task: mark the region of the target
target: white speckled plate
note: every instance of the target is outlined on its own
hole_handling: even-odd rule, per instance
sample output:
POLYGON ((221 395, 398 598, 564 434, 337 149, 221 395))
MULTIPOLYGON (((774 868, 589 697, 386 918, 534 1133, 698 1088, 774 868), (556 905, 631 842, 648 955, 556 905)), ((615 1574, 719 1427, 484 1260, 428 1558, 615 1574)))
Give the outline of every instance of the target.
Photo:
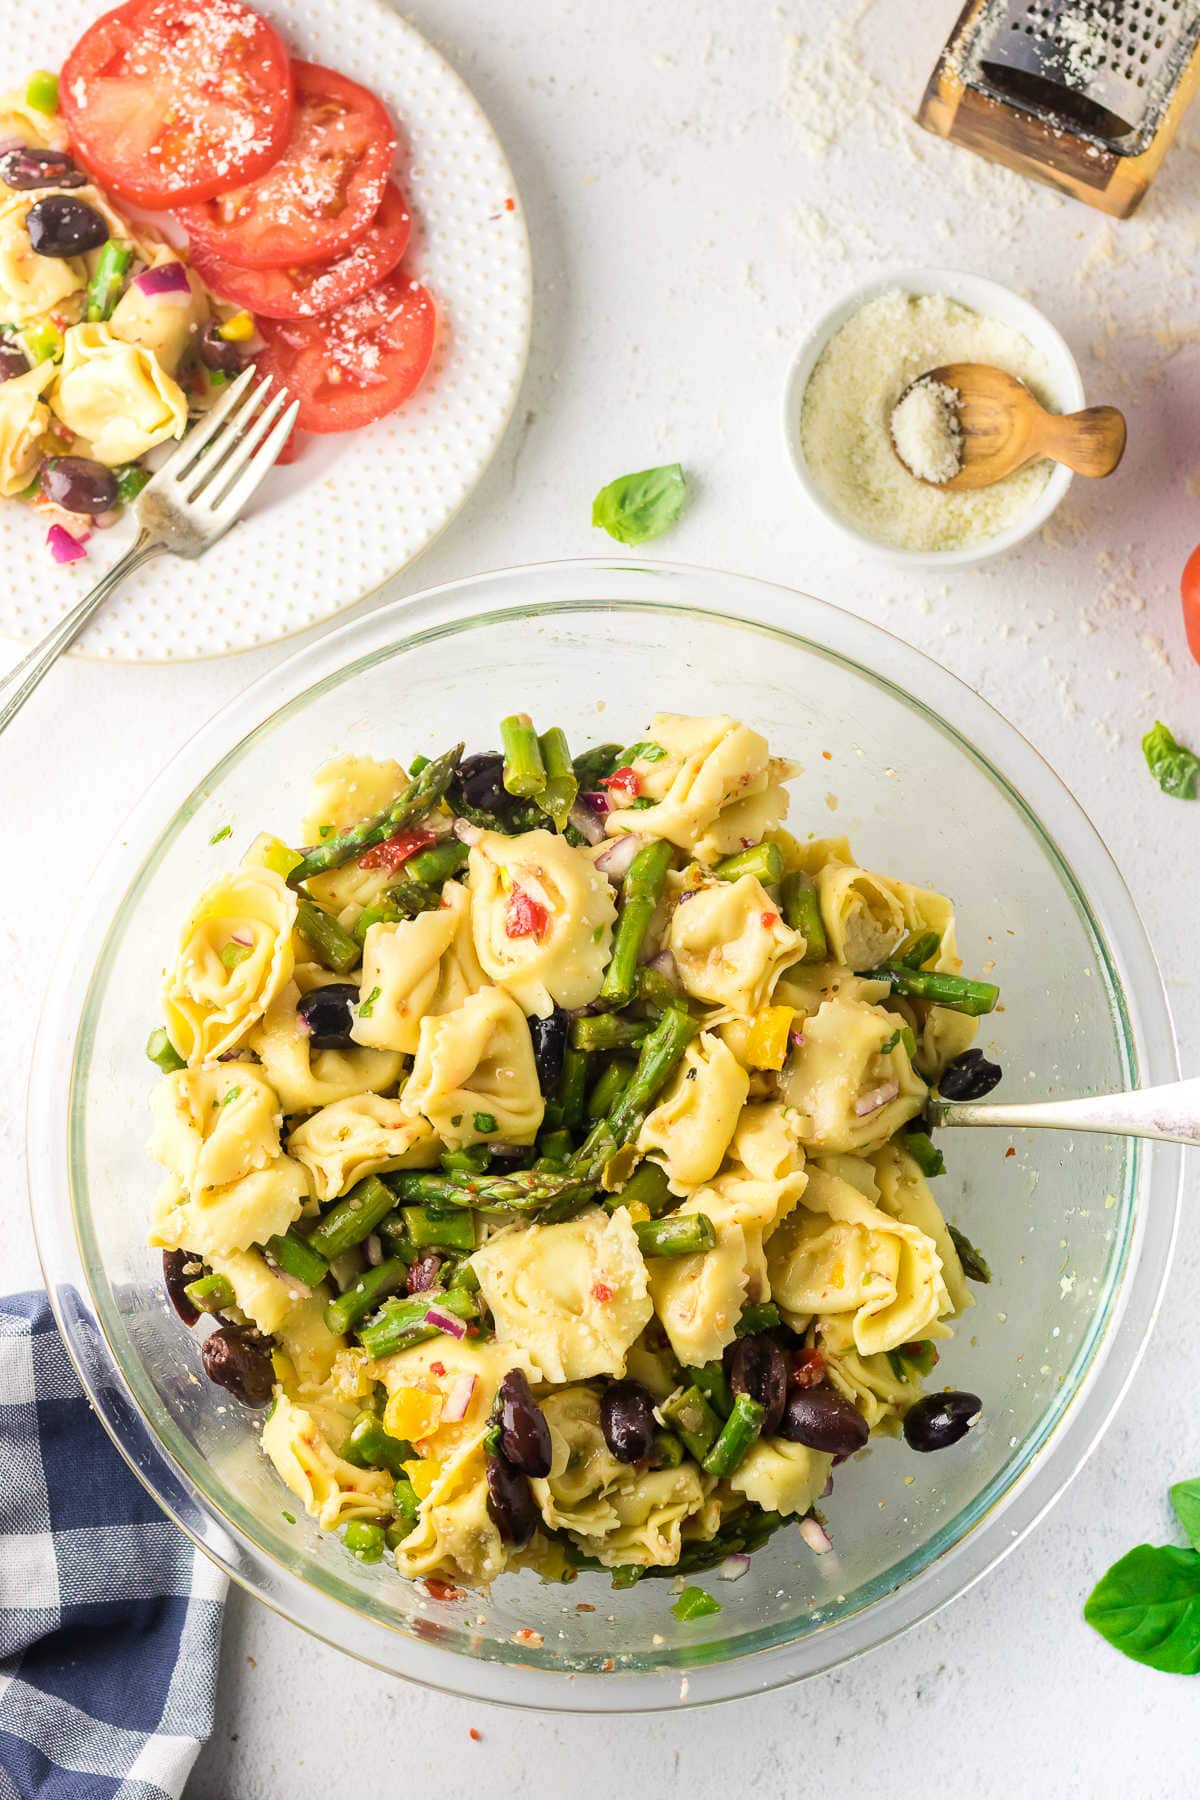
MULTIPOLYGON (((416 230, 405 265, 434 290, 444 328, 433 367, 415 398, 396 414, 354 434, 303 438, 299 460, 270 474, 249 514, 197 563, 163 557, 125 585, 78 641, 86 655, 153 661, 218 655, 269 642, 308 627, 363 597, 426 549, 467 499, 496 449, 515 403, 528 351, 532 268, 522 209, 504 153, 478 103, 443 59, 385 0, 254 0, 298 54, 341 70, 377 91, 401 127, 400 176, 413 208, 416 230)), ((86 561, 56 566, 45 546, 45 521, 17 501, 0 501, 0 633, 24 639, 40 637, 125 547, 129 525, 92 535, 86 561)), ((103 8, 97 0, 72 0, 44 9, 20 0, 0 0, 0 90, 22 85, 31 68, 57 68, 80 33, 103 8)))

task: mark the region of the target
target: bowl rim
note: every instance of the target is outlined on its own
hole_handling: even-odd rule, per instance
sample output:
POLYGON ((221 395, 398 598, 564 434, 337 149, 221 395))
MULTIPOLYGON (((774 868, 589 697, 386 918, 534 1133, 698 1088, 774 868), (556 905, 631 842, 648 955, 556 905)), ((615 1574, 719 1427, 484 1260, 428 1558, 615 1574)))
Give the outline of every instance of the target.
MULTIPOLYGON (((1108 1314, 1093 1329, 1085 1366, 1018 1472, 948 1548, 877 1599, 802 1641, 743 1650, 717 1661, 677 1655, 670 1666, 605 1674, 555 1669, 555 1656, 521 1649, 522 1664, 468 1656, 412 1639, 372 1619, 280 1562, 206 1503, 144 1420, 92 1300, 76 1228, 54 1243, 51 1219, 56 1202, 70 1210, 63 1088, 64 1064, 74 1076, 82 1012, 103 959, 84 930, 79 951, 56 966, 38 1030, 29 1097, 30 1188, 38 1253, 63 1339, 106 1430, 157 1502, 234 1579, 293 1622, 362 1660, 443 1691, 509 1704, 568 1711, 637 1711, 733 1698, 783 1685, 876 1647, 935 1612, 982 1577, 1044 1514, 1095 1446, 1136 1369, 1161 1299, 1177 1226, 1182 1157, 1172 1145, 1130 1158, 1124 1259, 1110 1276, 1108 1314)), ((263 722, 378 650, 400 655, 415 639, 514 618, 630 608, 692 614, 794 641, 851 664, 923 705, 959 745, 995 774, 1046 841, 1072 887, 1130 1021, 1127 1048, 1143 1081, 1167 1081, 1178 1074, 1174 1040, 1161 978, 1132 901, 1100 838, 1068 791, 1031 746, 965 683, 882 629, 820 600, 756 578, 668 563, 581 559, 515 567, 448 583, 350 621, 260 677, 191 736, 148 789, 96 873, 91 911, 105 920, 130 890, 129 842, 158 849, 163 826, 179 819, 182 773, 188 797, 263 722), (1073 868, 1084 853, 1106 923, 1102 928, 1073 868), (498 588, 525 604, 471 612, 469 602, 498 588), (815 639, 790 627, 797 610, 820 629, 815 639), (1017 781, 1037 784, 1038 812, 1023 799, 1017 781), (966 711, 971 723, 970 740, 949 719, 966 711), (991 759, 992 743, 1003 746, 1005 774, 991 759), (671 589, 682 580, 689 595, 683 606, 671 589), (889 677, 878 676, 885 646, 889 677)))
POLYGON ((1053 469, 1039 497, 1006 530, 975 544, 944 550, 915 550, 888 543, 857 527, 826 498, 809 471, 801 439, 800 422, 805 392, 818 360, 835 334, 863 306, 896 287, 918 295, 943 294, 981 313, 998 306, 1021 317, 1017 327, 1048 357, 1065 411, 1079 410, 1086 402, 1081 372, 1069 345, 1052 321, 1031 301, 1004 284, 966 270, 916 265, 886 270, 852 287, 819 316, 800 342, 784 382, 782 424, 788 458, 808 502, 844 538, 859 550, 899 567, 947 569, 980 563, 1017 546, 1042 527, 1059 507, 1074 478, 1071 470, 1060 464, 1053 469))

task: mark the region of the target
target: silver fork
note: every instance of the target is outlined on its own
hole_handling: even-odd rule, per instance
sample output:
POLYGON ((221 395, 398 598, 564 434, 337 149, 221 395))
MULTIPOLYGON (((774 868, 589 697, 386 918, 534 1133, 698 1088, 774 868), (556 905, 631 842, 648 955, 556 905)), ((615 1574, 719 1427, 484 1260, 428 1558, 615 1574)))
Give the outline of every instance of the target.
POLYGON ((81 601, 0 682, 0 733, 4 730, 53 665, 124 578, 164 551, 193 559, 219 539, 235 521, 281 453, 296 418, 298 401, 287 405, 288 389, 280 388, 268 399, 270 375, 250 387, 256 370, 250 365, 235 379, 213 409, 197 422, 132 504, 138 530, 132 545, 81 601))
POLYGON ((986 1104, 933 1100, 927 1105, 924 1116, 932 1126, 982 1126, 1008 1129, 1049 1128, 1146 1138, 1189 1145, 1200 1145, 1200 1077, 1167 1085, 1104 1096, 1091 1096, 1047 1102, 986 1104))

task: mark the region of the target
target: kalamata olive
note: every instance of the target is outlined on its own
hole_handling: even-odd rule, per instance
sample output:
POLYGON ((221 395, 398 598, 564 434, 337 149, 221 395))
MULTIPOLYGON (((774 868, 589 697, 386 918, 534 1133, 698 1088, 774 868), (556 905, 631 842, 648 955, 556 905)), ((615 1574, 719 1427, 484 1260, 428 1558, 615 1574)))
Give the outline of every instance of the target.
POLYGON ((0 158, 0 179, 10 188, 17 190, 31 190, 45 187, 76 188, 87 184, 89 178, 65 151, 47 148, 22 146, 8 149, 0 158))
POLYGON ((173 1309, 184 1324, 190 1328, 196 1323, 200 1315, 184 1291, 186 1286, 198 1274, 197 1259, 188 1252, 181 1250, 167 1250, 162 1253, 162 1269, 164 1286, 173 1309))
POLYGON ((567 1013, 562 1008, 557 1008, 546 1018, 530 1017, 529 1024, 541 1092, 546 1098, 557 1095, 562 1073, 563 1060, 568 1038, 569 1020, 567 1013))
POLYGON ((0 337, 0 383, 28 372, 30 365, 19 345, 0 337))
POLYGON ((78 514, 97 515, 110 511, 119 503, 119 492, 116 478, 110 469, 91 459, 79 456, 64 456, 50 459, 43 466, 40 477, 41 490, 47 499, 63 509, 78 514))
POLYGON ((411 1295, 430 1291, 436 1286, 443 1259, 435 1251, 426 1251, 414 1260, 409 1269, 406 1285, 406 1294, 411 1295))
POLYGON ((982 1411, 982 1403, 977 1396, 961 1391, 948 1391, 925 1396, 910 1408, 904 1418, 903 1431, 908 1445, 915 1451, 927 1453, 946 1448, 961 1440, 976 1422, 982 1411))
POLYGON ((657 1426, 651 1396, 641 1384, 632 1380, 613 1381, 604 1391, 600 1405, 600 1419, 606 1443, 614 1458, 623 1463, 633 1463, 645 1460, 652 1454, 657 1426))
POLYGON ((503 812, 511 799, 503 785, 503 758, 499 753, 490 752, 469 756, 460 763, 457 774, 457 783, 465 800, 472 806, 491 812, 503 812))
POLYGON ((493 1455, 487 1458, 486 1473, 488 1492, 488 1510, 503 1539, 518 1549, 528 1543, 537 1527, 540 1515, 526 1476, 516 1469, 503 1457, 493 1455))
POLYGON ((543 1478, 549 1474, 552 1460, 552 1446, 548 1422, 532 1394, 526 1376, 517 1368, 508 1372, 499 1385, 497 1396, 500 1426, 500 1447, 507 1462, 527 1476, 543 1478))
POLYGON ((770 1332, 761 1332, 736 1340, 729 1361, 729 1380, 733 1394, 745 1393, 765 1407, 761 1435, 773 1436, 783 1415, 788 1393, 788 1361, 780 1345, 770 1332))
POLYGON ((1002 1078, 1002 1067, 985 1058, 981 1049, 973 1048, 962 1053, 948 1064, 937 1084, 940 1096, 945 1100, 968 1101, 981 1098, 993 1090, 1002 1078))
POLYGON ((332 983, 309 991, 298 1001, 297 1012, 310 1032, 310 1049, 350 1049, 356 1047, 350 1034, 354 1019, 353 1007, 358 1004, 359 988, 347 983, 332 983))
POLYGON ((109 238, 109 229, 105 219, 94 207, 70 195, 52 194, 32 204, 26 215, 25 223, 32 249, 42 256, 63 258, 78 256, 101 247, 109 238))
POLYGON ((197 349, 200 360, 207 369, 231 375, 239 373, 243 366, 243 356, 238 344, 222 338, 216 323, 211 321, 204 326, 197 341, 197 349))
POLYGON ((270 1358, 265 1348, 236 1327, 224 1326, 206 1337, 202 1347, 203 1368, 209 1379, 225 1389, 244 1404, 255 1407, 263 1406, 270 1400, 274 1383, 274 1372, 270 1358))
POLYGON ((777 1434, 789 1441, 802 1444, 812 1449, 840 1457, 852 1454, 868 1442, 869 1430, 866 1420, 856 1407, 830 1386, 824 1384, 809 1388, 797 1387, 790 1389, 777 1434))

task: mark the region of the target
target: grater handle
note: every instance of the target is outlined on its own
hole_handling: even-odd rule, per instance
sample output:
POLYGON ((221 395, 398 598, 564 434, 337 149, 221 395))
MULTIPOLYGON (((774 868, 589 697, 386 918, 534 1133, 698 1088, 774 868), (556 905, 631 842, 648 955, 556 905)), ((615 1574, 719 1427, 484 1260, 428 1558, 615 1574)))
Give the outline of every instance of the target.
POLYGON ((1114 472, 1121 460, 1126 445, 1126 426, 1124 417, 1118 409, 1110 406, 1097 406, 1066 415, 1047 415, 1039 435, 1038 449, 1084 477, 1103 478, 1114 472))

